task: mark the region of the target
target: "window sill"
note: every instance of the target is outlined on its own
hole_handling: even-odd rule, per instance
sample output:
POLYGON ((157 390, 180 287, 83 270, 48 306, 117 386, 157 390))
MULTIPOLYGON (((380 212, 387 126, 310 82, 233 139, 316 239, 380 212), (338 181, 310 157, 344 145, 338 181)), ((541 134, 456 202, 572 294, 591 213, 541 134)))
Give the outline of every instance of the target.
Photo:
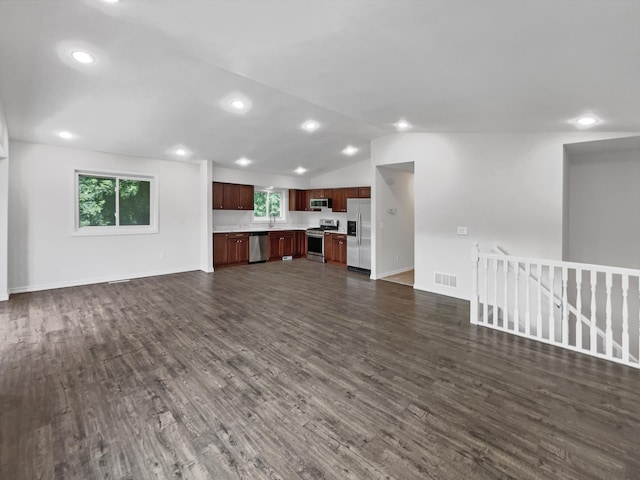
POLYGON ((133 235, 156 234, 158 233, 158 227, 152 227, 141 228, 137 227, 132 228, 120 227, 115 228, 105 227, 85 227, 81 229, 75 230, 71 233, 71 236, 83 237, 88 236, 103 236, 126 235, 133 235))

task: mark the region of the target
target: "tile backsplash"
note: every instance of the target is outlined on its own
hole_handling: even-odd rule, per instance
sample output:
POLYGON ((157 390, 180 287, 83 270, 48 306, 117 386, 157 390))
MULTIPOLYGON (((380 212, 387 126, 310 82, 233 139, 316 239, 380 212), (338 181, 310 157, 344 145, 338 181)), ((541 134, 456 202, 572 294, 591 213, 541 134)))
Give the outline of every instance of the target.
MULTIPOLYGON (((277 226, 284 226, 294 228, 306 228, 320 225, 319 221, 326 218, 339 220, 339 230, 346 231, 346 213, 332 212, 329 208, 319 212, 287 212, 287 218, 286 222, 277 222, 277 226)), ((212 210, 212 218, 213 230, 226 230, 248 228, 255 228, 263 223, 253 223, 253 211, 217 210, 212 210)))

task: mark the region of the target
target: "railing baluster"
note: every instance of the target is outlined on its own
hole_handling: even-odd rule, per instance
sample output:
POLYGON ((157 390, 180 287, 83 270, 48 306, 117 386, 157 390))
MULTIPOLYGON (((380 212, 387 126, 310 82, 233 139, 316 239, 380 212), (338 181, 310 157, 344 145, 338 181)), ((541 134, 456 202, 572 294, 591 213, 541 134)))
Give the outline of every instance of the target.
POLYGON ((607 357, 612 357, 612 306, 611 302, 612 282, 612 274, 608 272, 606 274, 606 325, 605 336, 606 340, 605 345, 605 352, 607 357))
POLYGON ((531 318, 530 313, 530 277, 531 271, 530 267, 531 267, 530 263, 526 263, 525 271, 526 277, 526 285, 525 308, 526 308, 525 313, 525 331, 526 335, 531 336, 531 326, 530 322, 531 318))
POLYGON ((562 271, 562 288, 563 292, 562 301, 562 342, 564 346, 569 346, 569 320, 568 297, 568 268, 563 266, 562 271))
POLYGON ((556 341, 554 309, 555 303, 554 304, 553 294, 555 291, 554 283, 555 284, 555 266, 549 266, 549 289, 552 295, 549 299, 549 341, 556 341))
POLYGON ((576 321, 576 348, 583 349, 582 332, 582 296, 581 292, 582 278, 582 270, 577 268, 576 273, 576 306, 577 310, 576 321))
POLYGON ((635 319, 640 320, 640 309, 635 313, 636 303, 640 296, 640 270, 549 260, 550 261, 509 256, 501 251, 497 254, 480 254, 478 248, 474 268, 477 280, 472 286, 473 298, 477 299, 477 323, 488 327, 604 358, 640 369, 640 347, 635 348, 637 338, 640 345, 640 328, 635 331, 635 319), (616 276, 620 276, 622 298, 618 298, 618 284, 616 276), (543 304, 543 294, 549 303, 548 308, 543 304), (520 286, 521 271, 526 277, 520 286), (544 336, 544 328, 548 323, 548 334, 544 336), (570 284, 575 273, 575 287, 570 284), (575 305, 573 301, 573 293, 575 288, 575 305), (637 279, 639 283, 637 287, 633 284, 637 279), (535 317, 532 309, 536 308, 535 317), (510 280, 515 282, 511 287, 510 280))
POLYGON ((472 268, 473 272, 472 285, 472 297, 470 307, 471 324, 477 325, 478 321, 479 292, 478 286, 479 278, 478 265, 479 267, 479 248, 477 243, 474 243, 472 249, 471 254, 472 268))
POLYGON ((516 332, 520 332, 519 317, 519 270, 520 264, 516 261, 514 269, 515 284, 514 293, 514 329, 516 332))
POLYGON ((597 272, 591 269, 590 274, 591 291, 590 320, 590 349, 591 353, 596 354, 598 353, 597 342, 597 308, 596 299, 597 277, 597 272))
POLYGON ((537 300, 537 305, 536 328, 536 334, 539 338, 543 338, 542 329, 542 282, 543 268, 541 264, 537 264, 538 285, 537 300))
POLYGON ((503 301, 504 299, 503 318, 503 328, 508 331, 509 327, 508 314, 508 281, 509 263, 506 259, 503 261, 504 291, 504 296, 503 301))
POLYGON ((628 275, 622 275, 622 294, 623 298, 622 313, 622 359, 625 363, 629 363, 629 316, 628 299, 629 279, 628 275))
POLYGON ((493 263, 493 273, 494 271, 493 280, 494 285, 493 298, 493 323, 494 327, 498 327, 498 293, 497 295, 498 287, 498 278, 497 274, 498 270, 498 264, 499 260, 494 258, 493 263))
POLYGON ((483 315, 483 323, 487 324, 489 323, 488 314, 488 282, 489 278, 488 271, 488 258, 485 257, 483 260, 484 282, 484 292, 483 315))

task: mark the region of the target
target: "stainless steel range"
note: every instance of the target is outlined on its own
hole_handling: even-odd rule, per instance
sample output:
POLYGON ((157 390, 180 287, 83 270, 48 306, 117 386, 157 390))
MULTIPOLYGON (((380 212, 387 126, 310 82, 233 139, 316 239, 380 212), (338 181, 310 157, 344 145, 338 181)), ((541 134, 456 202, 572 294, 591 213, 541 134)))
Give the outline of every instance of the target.
POLYGON ((338 230, 339 221, 331 219, 321 219, 319 227, 314 227, 307 229, 306 233, 307 245, 307 259, 324 263, 325 262, 324 255, 324 232, 328 230, 338 230))

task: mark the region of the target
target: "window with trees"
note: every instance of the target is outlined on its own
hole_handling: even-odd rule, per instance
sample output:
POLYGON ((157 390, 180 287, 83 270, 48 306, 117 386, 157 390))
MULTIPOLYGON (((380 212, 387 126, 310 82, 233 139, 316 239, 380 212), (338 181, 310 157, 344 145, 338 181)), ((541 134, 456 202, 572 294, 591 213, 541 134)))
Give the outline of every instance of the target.
POLYGON ((155 192, 156 180, 155 176, 102 173, 76 171, 76 212, 75 233, 86 234, 150 233, 157 233, 157 213, 155 192))
POLYGON ((263 189, 256 188, 254 192, 254 221, 271 221, 275 219, 277 221, 286 221, 284 199, 285 198, 284 191, 280 190, 275 190, 267 188, 263 189))

